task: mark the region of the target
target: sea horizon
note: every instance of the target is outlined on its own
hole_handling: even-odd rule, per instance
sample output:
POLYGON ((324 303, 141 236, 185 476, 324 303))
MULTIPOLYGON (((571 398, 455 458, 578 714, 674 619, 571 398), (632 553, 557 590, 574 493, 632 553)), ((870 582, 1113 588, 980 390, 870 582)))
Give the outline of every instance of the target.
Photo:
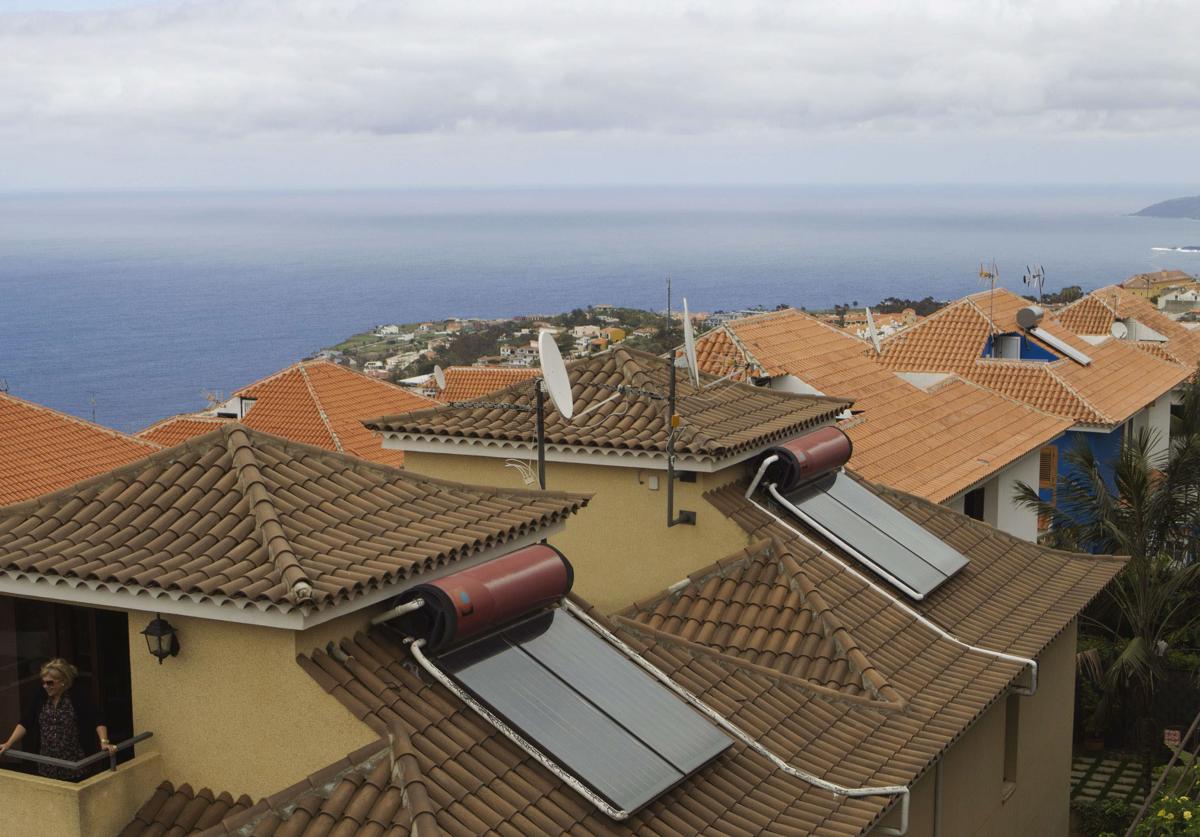
POLYGON ((88 419, 129 433, 166 416, 205 408, 205 392, 230 392, 377 323, 559 312, 598 303, 662 310, 667 276, 693 310, 728 310, 785 304, 817 309, 845 302, 874 305, 885 296, 950 299, 979 290, 978 262, 997 260, 1001 286, 1025 293, 1020 277, 1030 262, 1045 266, 1048 292, 1074 283, 1088 290, 1142 272, 1170 268, 1200 272, 1200 254, 1165 249, 1200 244, 1200 222, 1132 217, 1131 213, 1179 192, 1163 184, 1073 184, 955 185, 925 184, 818 184, 759 186, 563 187, 252 191, 0 192, 0 283, 5 323, 0 332, 0 380, 15 395, 88 419))

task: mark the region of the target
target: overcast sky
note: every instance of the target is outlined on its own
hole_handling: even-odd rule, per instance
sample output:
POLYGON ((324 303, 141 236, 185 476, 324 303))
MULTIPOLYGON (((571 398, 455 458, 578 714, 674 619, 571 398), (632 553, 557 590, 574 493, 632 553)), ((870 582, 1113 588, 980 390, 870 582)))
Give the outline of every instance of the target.
POLYGON ((1195 192, 1200 128, 1200 11, 1195 0, 1037 0, 1033 2, 814 0, 745 3, 738 0, 262 0, 0 0, 0 190, 96 188, 273 188, 668 183, 763 183, 865 181, 1170 182, 1195 192))

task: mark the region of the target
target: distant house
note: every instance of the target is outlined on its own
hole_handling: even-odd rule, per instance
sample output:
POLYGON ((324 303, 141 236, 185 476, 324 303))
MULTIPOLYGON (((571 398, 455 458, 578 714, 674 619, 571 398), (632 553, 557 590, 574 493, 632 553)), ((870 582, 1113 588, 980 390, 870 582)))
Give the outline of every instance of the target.
POLYGON ((572 327, 570 334, 575 338, 592 337, 599 335, 601 331, 601 327, 594 325, 580 325, 572 327))
POLYGON ((420 352, 405 352, 387 358, 385 362, 386 368, 391 371, 402 369, 417 361, 420 357, 420 352))
POLYGON ((1177 288, 1160 295, 1157 301, 1158 308, 1168 315, 1179 315, 1200 309, 1200 283, 1195 283, 1186 287, 1177 288))
POLYGON ((434 324, 431 322, 423 322, 418 325, 417 331, 423 333, 431 333, 434 329, 434 324))
POLYGON ((1147 299, 1152 299, 1173 288, 1184 286, 1195 282, 1196 278, 1183 271, 1177 270, 1161 270, 1163 271, 1134 275, 1120 284, 1122 288, 1132 293, 1147 299))
POLYGON ((377 327, 374 332, 377 336, 392 336, 400 334, 401 330, 400 326, 396 324, 390 324, 377 327))
POLYGON ((462 329, 463 325, 460 321, 454 320, 446 322, 445 328, 445 332, 451 334, 458 334, 462 329))
POLYGON ((623 328, 614 326, 602 329, 601 334, 611 343, 616 343, 626 339, 627 333, 623 328))

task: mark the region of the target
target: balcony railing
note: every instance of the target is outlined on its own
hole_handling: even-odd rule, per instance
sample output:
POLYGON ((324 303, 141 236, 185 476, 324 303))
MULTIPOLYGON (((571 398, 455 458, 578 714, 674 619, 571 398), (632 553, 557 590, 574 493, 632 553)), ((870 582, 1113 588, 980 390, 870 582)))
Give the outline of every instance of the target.
POLYGON ((102 751, 77 761, 70 761, 14 749, 7 750, 2 756, 57 767, 73 771, 77 771, 108 759, 109 763, 109 770, 115 772, 117 768, 117 752, 132 748, 136 744, 153 736, 153 732, 143 732, 116 744, 114 752, 102 751))

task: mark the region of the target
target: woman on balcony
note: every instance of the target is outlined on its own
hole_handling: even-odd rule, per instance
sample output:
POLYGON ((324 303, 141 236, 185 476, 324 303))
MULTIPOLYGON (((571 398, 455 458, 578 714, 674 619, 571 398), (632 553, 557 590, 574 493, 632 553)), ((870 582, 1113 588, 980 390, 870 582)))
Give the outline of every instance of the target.
MULTIPOLYGON (((31 731, 37 738, 41 755, 69 761, 78 761, 97 751, 94 741, 99 740, 99 748, 111 753, 116 749, 108 740, 107 728, 84 693, 72 693, 71 689, 77 675, 77 669, 66 660, 54 659, 42 666, 40 673, 44 692, 32 703, 5 743, 0 744, 0 755, 20 742, 31 731), (88 730, 94 730, 94 736, 88 730)), ((44 777, 72 781, 77 781, 85 776, 85 771, 40 764, 37 772, 44 777)))

